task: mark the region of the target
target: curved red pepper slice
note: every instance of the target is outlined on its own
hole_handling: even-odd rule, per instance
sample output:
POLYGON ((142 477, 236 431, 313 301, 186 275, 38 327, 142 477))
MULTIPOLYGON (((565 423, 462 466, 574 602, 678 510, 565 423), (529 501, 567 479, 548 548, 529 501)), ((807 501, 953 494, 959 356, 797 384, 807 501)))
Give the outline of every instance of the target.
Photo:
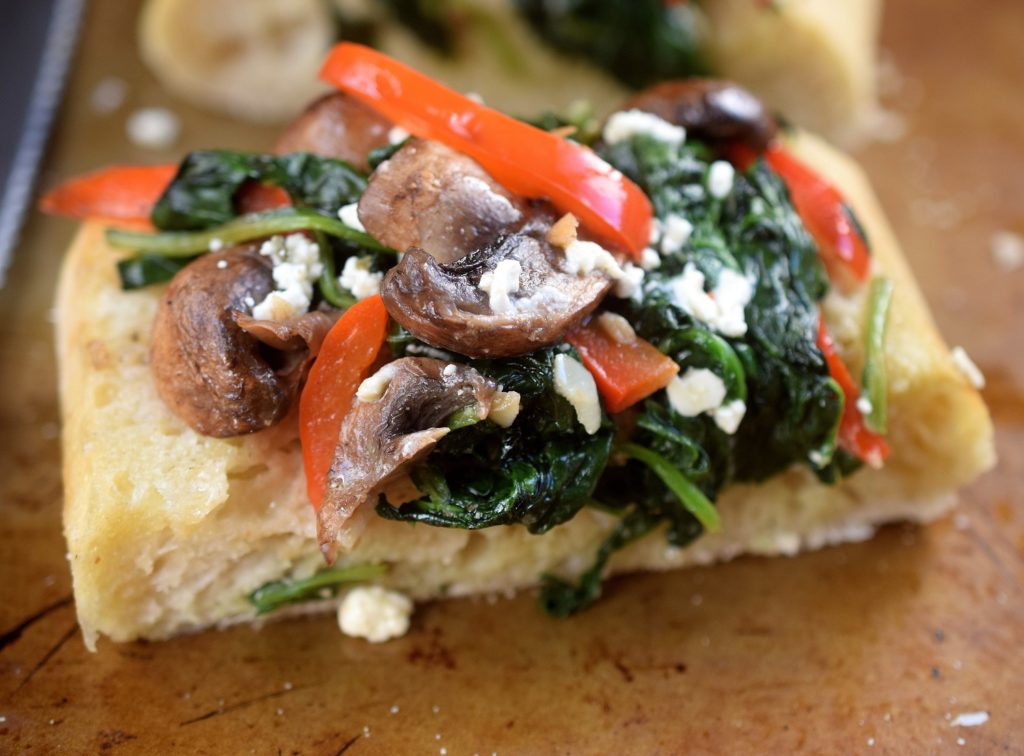
POLYGON ((473 158, 499 182, 513 192, 531 198, 547 198, 563 212, 573 212, 590 232, 638 259, 648 242, 652 210, 650 200, 636 185, 586 147, 517 120, 474 101, 383 54, 358 44, 341 43, 332 50, 321 69, 320 78, 356 97, 414 135, 439 141, 473 158))
POLYGON ((615 340, 595 320, 568 333, 566 339, 578 352, 585 366, 593 376, 607 410, 612 413, 620 412, 668 385, 674 376, 678 373, 679 367, 672 359, 664 355, 651 343, 639 337, 624 343, 615 340))
POLYGON ((890 453, 890 448, 885 438, 879 434, 867 428, 863 415, 857 407, 857 401, 860 395, 859 389, 837 351, 831 338, 827 332, 823 317, 820 317, 817 344, 824 356, 831 376, 838 383, 844 394, 844 407, 839 429, 838 440, 840 447, 862 460, 872 467, 880 468, 890 453))
POLYGON ((342 422, 351 406, 360 383, 377 360, 387 335, 388 317, 381 296, 375 295, 359 302, 347 310, 327 334, 300 397, 299 408, 300 437, 309 498, 315 509, 319 510, 342 422))

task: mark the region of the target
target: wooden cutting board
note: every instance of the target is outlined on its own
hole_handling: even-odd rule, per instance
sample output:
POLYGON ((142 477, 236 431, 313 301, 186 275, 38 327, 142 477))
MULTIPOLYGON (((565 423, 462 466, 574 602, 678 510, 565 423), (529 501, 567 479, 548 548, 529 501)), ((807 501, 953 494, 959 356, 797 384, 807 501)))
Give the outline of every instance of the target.
MULTIPOLYGON (((157 644, 101 644, 98 654, 87 653, 77 632, 60 525, 61 490, 52 334, 48 315, 58 264, 73 230, 68 222, 33 216, 0 301, 0 634, 0 752, 144 753, 435 754, 722 752, 1024 752, 1024 269, 1004 270, 989 257, 990 238, 998 228, 1024 234, 1024 82, 1024 5, 1016 0, 899 0, 887 8, 883 36, 886 99, 904 136, 860 151, 949 342, 966 345, 989 379, 985 395, 997 420, 999 468, 965 491, 957 513, 929 527, 890 526, 871 541, 789 559, 744 559, 711 568, 613 581, 599 606, 569 621, 551 621, 537 612, 531 595, 500 601, 450 601, 421 608, 409 637, 379 647, 343 637, 330 616, 205 634, 157 644), (958 713, 988 711, 988 722, 972 729, 951 726, 958 713)), ((258 149, 270 143, 271 130, 244 127, 169 101, 140 66, 131 43, 136 2, 93 2, 43 183, 103 164, 164 159, 129 147, 123 137, 123 116, 139 105, 170 104, 184 119, 180 149, 219 145, 258 149), (98 115, 89 104, 98 81, 113 74, 129 82, 128 102, 117 114, 98 115)))

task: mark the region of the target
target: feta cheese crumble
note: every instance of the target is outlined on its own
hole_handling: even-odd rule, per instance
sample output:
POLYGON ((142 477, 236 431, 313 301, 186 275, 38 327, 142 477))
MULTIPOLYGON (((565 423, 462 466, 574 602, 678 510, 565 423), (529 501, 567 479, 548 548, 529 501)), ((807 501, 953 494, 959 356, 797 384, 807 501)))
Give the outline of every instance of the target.
POLYGON ((981 389, 985 387, 985 378, 982 372, 969 356, 962 346, 955 346, 951 351, 951 358, 954 365, 969 382, 977 389, 981 389))
POLYGON ((733 166, 727 161, 719 160, 712 163, 708 169, 707 180, 707 188, 711 196, 717 199, 723 199, 731 193, 734 184, 735 170, 733 166))
POLYGON ((131 114, 126 123, 126 132, 130 141, 137 146, 148 149, 159 150, 166 150, 173 146, 178 139, 181 129, 181 123, 179 117, 169 109, 158 107, 141 108, 131 114))
POLYGON ((395 374, 395 368, 393 364, 386 364, 375 373, 362 381, 356 392, 356 398, 364 402, 371 402, 376 401, 382 398, 395 374))
POLYGON ((651 247, 647 247, 641 252, 640 267, 645 271, 651 271, 661 266, 661 258, 657 251, 651 247))
POLYGON ((686 245, 693 231, 693 226, 691 222, 679 214, 670 214, 665 218, 663 235, 661 237, 660 247, 662 254, 671 254, 679 252, 686 245))
POLYGON ((568 273, 584 276, 596 271, 607 274, 616 284, 613 293, 620 298, 632 297, 639 289, 644 277, 643 269, 628 262, 621 266, 611 253, 595 242, 576 240, 567 245, 564 250, 565 258, 565 269, 568 273))
POLYGON ((508 428, 513 424, 519 413, 521 402, 521 395, 515 391, 498 391, 493 398, 488 418, 502 428, 508 428))
POLYGON ((127 95, 128 85, 124 80, 113 76, 109 76, 102 79, 93 90, 90 96, 90 104, 94 112, 101 115, 106 115, 114 112, 124 104, 127 95))
POLYGON ((365 232, 366 230, 361 221, 358 214, 358 202, 354 202, 343 206, 339 209, 338 214, 339 219, 348 227, 361 232, 365 232))
POLYGON ((711 370, 704 368, 690 368, 681 376, 675 376, 666 388, 670 406, 682 416, 693 417, 706 413, 710 414, 718 427, 730 436, 736 432, 745 414, 746 408, 745 402, 738 399, 724 404, 727 391, 722 379, 711 370))
POLYGON ((996 264, 1003 270, 1009 272, 1024 267, 1024 236, 1008 231, 1001 230, 993 233, 990 242, 990 253, 996 264))
POLYGON ((863 415, 870 415, 873 410, 873 406, 871 402, 867 397, 862 395, 856 400, 856 409, 863 415))
POLYGON ((396 145, 408 139, 411 135, 408 131, 398 126, 393 126, 388 133, 388 142, 392 145, 396 145))
POLYGON ((373 643, 378 643, 402 636, 408 632, 411 616, 414 606, 412 600, 403 594, 376 586, 359 586, 350 590, 339 605, 338 614, 338 623, 342 632, 348 636, 363 638, 373 643))
POLYGON ((681 376, 675 376, 666 388, 667 395, 672 408, 681 415, 691 417, 716 410, 721 406, 726 396, 726 387, 720 377, 711 370, 704 368, 690 368, 681 376))
POLYGON ((637 336, 633 328, 627 319, 620 315, 614 313, 606 312, 597 317, 596 321, 601 330, 615 342, 621 344, 631 343, 636 341, 637 336))
POLYGON ((383 277, 383 273, 375 271, 371 268, 373 260, 372 256, 353 256, 346 260, 338 280, 340 286, 351 292, 356 299, 361 300, 378 293, 383 277))
POLYGON ((281 321, 303 314, 308 311, 313 296, 313 283, 321 275, 323 268, 319 258, 319 246, 300 232, 284 236, 276 235, 263 242, 259 251, 261 255, 269 257, 273 263, 272 273, 276 289, 268 294, 262 302, 253 305, 252 314, 255 319, 281 321))
POLYGON ((515 306, 510 295, 517 293, 520 289, 520 279, 522 272, 521 264, 516 259, 506 259, 499 262, 493 271, 488 271, 482 274, 477 287, 489 295, 489 307, 496 314, 506 314, 514 310, 515 306))
POLYGON ((743 336, 747 330, 744 311, 753 295, 753 286, 745 276, 728 268, 722 270, 716 287, 710 294, 704 290, 705 276, 691 263, 687 263, 680 275, 668 281, 669 290, 676 304, 689 314, 710 326, 723 335, 736 337, 743 336))
POLYGON ((661 142, 675 146, 683 144, 686 138, 686 132, 685 128, 670 123, 653 114, 635 109, 620 111, 611 115, 606 122, 602 135, 605 142, 609 145, 613 145, 640 135, 646 136, 661 142))
POLYGON ((745 414, 746 406, 744 401, 737 399, 723 405, 712 411, 712 416, 714 421, 719 428, 724 432, 729 435, 735 434, 745 414))
POLYGON ((565 354, 557 354, 553 362, 554 387, 557 394, 563 397, 573 406, 578 420, 588 434, 595 434, 601 425, 601 409, 596 384, 591 374, 580 362, 565 354))
POLYGON ((951 722, 951 726, 958 727, 973 727, 985 724, 989 720, 989 715, 987 711, 978 711, 976 712, 967 712, 958 714, 951 722))

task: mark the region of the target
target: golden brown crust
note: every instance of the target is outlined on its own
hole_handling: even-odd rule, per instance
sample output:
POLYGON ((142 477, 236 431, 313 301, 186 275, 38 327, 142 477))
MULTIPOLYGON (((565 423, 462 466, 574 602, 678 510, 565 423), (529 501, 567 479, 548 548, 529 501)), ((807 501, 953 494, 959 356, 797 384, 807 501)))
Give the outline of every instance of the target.
MULTIPOLYGON (((255 615, 245 596, 255 588, 282 575, 307 576, 321 565, 313 515, 306 500, 294 417, 267 431, 232 440, 200 437, 171 414, 156 395, 147 361, 149 335, 161 290, 120 292, 113 263, 118 254, 104 243, 100 223, 86 223, 68 253, 58 294, 58 346, 65 449, 65 524, 80 622, 90 645, 101 632, 115 639, 157 638, 212 625, 251 619, 255 615)), ((615 557, 613 570, 660 569, 729 558, 741 553, 776 554, 869 536, 876 523, 899 519, 930 520, 950 504, 950 493, 993 464, 992 425, 979 395, 956 370, 863 175, 853 164, 814 138, 801 136, 794 145, 796 152, 840 185, 872 237, 878 269, 895 280, 895 295, 887 347, 892 457, 884 471, 864 470, 835 488, 821 485, 808 473, 794 470, 761 486, 735 486, 720 498, 723 531, 684 549, 669 549, 656 533, 615 557)), ((539 538, 516 526, 471 532, 388 522, 365 512, 364 536, 339 563, 392 562, 384 582, 418 598, 506 590, 533 584, 545 569, 573 575, 583 569, 612 523, 607 515, 589 510, 539 538)), ((860 302, 836 300, 827 303, 828 318, 846 359, 859 371, 860 302)))

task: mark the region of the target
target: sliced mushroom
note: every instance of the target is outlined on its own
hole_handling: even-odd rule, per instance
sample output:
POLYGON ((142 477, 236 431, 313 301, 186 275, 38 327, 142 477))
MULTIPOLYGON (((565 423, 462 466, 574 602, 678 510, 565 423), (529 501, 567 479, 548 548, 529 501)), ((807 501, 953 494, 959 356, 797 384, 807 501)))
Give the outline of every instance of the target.
POLYGON ((471 368, 434 359, 405 357, 386 365, 366 383, 375 385, 376 391, 362 388, 342 424, 324 498, 318 513, 318 538, 328 562, 333 562, 336 545, 350 546, 358 536, 361 520, 352 518, 353 513, 428 454, 450 430, 444 423, 456 411, 474 407, 480 419, 487 418, 497 389, 495 382, 471 368))
POLYGON ((388 138, 392 123, 372 109, 348 95, 335 93, 317 99, 287 127, 277 140, 274 152, 283 153, 303 151, 347 161, 363 171, 370 170, 366 159, 370 151, 389 144, 388 138))
POLYGON ((437 142, 412 140, 373 173, 358 206, 359 218, 369 233, 382 243, 401 251, 415 247, 424 251, 442 263, 452 262, 493 241, 498 235, 522 224, 525 219, 525 203, 496 182, 472 159, 437 142))
POLYGON ((505 357, 524 354, 559 341, 595 309, 612 285, 612 278, 597 270, 581 276, 564 270, 564 255, 539 235, 544 226, 502 237, 492 246, 481 249, 445 266, 421 249, 411 249, 385 276, 380 292, 390 315, 419 339, 429 344, 472 357, 505 357))
POLYGON ((305 313, 282 322, 267 320, 259 320, 243 312, 235 311, 232 316, 241 329, 255 338, 268 349, 263 350, 278 377, 287 384, 293 384, 294 394, 305 379, 312 364, 318 354, 324 339, 335 321, 326 312, 316 311, 305 313))
POLYGON ((644 90, 626 101, 621 110, 636 109, 652 113, 669 122, 685 127, 690 135, 702 140, 718 144, 724 144, 738 141, 761 153, 777 133, 777 123, 758 98, 737 84, 722 80, 688 79, 662 83, 644 90))
POLYGON ((309 365, 332 322, 324 313, 310 313, 286 323, 268 324, 248 317, 253 305, 274 289, 271 262, 249 246, 217 255, 204 255, 177 273, 160 304, 155 321, 151 349, 151 365, 158 393, 172 410, 195 430, 208 436, 227 437, 249 433, 267 428, 280 420, 291 407, 309 365))

